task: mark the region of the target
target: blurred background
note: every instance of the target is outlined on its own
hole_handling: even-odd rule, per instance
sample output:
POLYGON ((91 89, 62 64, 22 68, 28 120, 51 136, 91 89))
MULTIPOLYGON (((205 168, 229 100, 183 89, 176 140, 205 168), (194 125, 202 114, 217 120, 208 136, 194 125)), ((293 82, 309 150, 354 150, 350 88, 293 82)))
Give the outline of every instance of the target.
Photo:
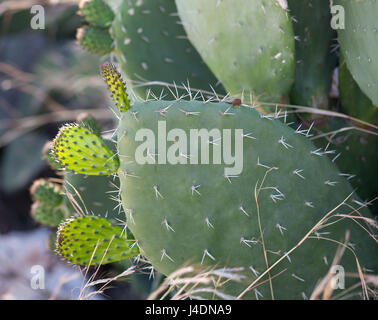
MULTIPOLYGON (((78 0, 14 0, 8 1, 0 0, 0 299, 74 299, 82 297, 83 276, 79 270, 62 262, 49 248, 49 230, 37 224, 30 216, 31 200, 29 190, 32 181, 40 177, 57 177, 55 172, 41 159, 41 151, 47 140, 53 139, 62 123, 73 121, 84 110, 93 109, 92 114, 102 123, 104 130, 112 127, 108 96, 105 86, 99 74, 99 65, 103 62, 100 58, 85 51, 75 43, 76 29, 84 22, 78 14, 78 0), (45 8, 46 26, 45 30, 34 30, 29 26, 33 16, 30 9, 35 3, 41 5, 45 8), (45 288, 40 290, 32 288, 33 269, 35 265, 42 266, 45 273, 45 288)), ((91 298, 136 299, 143 297, 136 290, 128 288, 128 283, 121 283, 105 294, 92 296, 91 298)), ((103 268, 95 274, 106 276, 109 272, 108 268, 103 268)))

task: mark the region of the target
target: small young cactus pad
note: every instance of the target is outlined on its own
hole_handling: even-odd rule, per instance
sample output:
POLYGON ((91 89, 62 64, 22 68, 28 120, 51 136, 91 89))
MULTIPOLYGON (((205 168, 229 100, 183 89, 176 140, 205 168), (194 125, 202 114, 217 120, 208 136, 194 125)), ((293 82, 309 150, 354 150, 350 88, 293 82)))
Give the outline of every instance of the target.
POLYGON ((70 262, 77 264, 86 266, 91 265, 105 264, 130 258, 138 255, 139 251, 134 239, 121 228, 117 226, 113 226, 107 219, 95 216, 85 216, 83 217, 71 218, 62 223, 58 229, 56 246, 58 254, 70 262))
POLYGON ((86 50, 97 55, 102 56, 109 54, 113 49, 113 41, 109 33, 109 30, 93 26, 85 26, 78 29, 76 35, 77 40, 82 47, 86 50))
POLYGON ((114 14, 110 7, 106 4, 104 0, 82 0, 79 4, 79 12, 85 19, 89 23, 96 26, 105 28, 110 26, 112 23, 114 18, 114 14))
POLYGON ((102 138, 93 133, 88 128, 82 127, 77 124, 69 124, 62 127, 54 141, 54 154, 57 160, 67 169, 79 173, 89 175, 109 175, 116 172, 119 166, 119 161, 117 155, 112 152, 106 145, 102 138))
POLYGON ((42 202, 45 207, 55 207, 62 203, 63 199, 62 193, 61 186, 55 183, 53 183, 45 179, 39 179, 35 180, 30 189, 31 195, 34 201, 38 201, 42 202))
POLYGON ((116 106, 120 112, 126 112, 130 107, 130 103, 126 92, 126 88, 125 84, 122 79, 120 74, 111 63, 106 62, 100 66, 100 71, 102 76, 104 80, 108 86, 108 88, 112 95, 112 98, 116 104, 116 106))

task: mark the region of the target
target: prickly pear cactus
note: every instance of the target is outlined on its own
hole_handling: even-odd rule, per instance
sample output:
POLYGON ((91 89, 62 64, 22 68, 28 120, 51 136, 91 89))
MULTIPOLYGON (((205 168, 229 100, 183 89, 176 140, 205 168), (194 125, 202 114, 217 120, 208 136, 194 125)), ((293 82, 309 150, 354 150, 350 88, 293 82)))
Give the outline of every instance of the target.
MULTIPOLYGON (((124 1, 119 5, 114 23, 111 29, 112 35, 115 40, 115 54, 127 78, 138 82, 155 81, 165 82, 171 84, 183 85, 205 90, 211 90, 212 85, 218 93, 223 93, 222 87, 217 86, 217 80, 213 75, 186 37, 184 29, 179 22, 175 2, 171 0, 131 0, 124 1)), ((143 98, 148 90, 152 89, 155 95, 159 96, 163 86, 148 85, 143 87, 133 87, 134 91, 143 98)), ((177 91, 172 87, 172 93, 166 88, 164 94, 172 98, 175 94, 179 95, 186 91, 181 90, 177 91)))
POLYGON ((279 102, 283 96, 288 94, 294 80, 294 37, 292 25, 289 16, 286 11, 287 7, 286 1, 267 1, 259 0, 255 1, 241 0, 236 6, 234 1, 228 0, 221 1, 215 0, 202 1, 198 0, 187 1, 183 0, 176 0, 179 14, 189 38, 207 64, 217 77, 231 94, 240 96, 244 92, 247 98, 252 91, 261 100, 272 102, 279 102))
POLYGON ((366 0, 362 1, 356 0, 334 0, 333 5, 340 5, 344 8, 345 16, 345 29, 338 29, 338 39, 341 50, 345 58, 348 68, 361 89, 372 101, 374 105, 378 105, 378 29, 376 24, 378 13, 378 2, 375 0, 366 0))
POLYGON ((290 101, 292 104, 309 106, 317 108, 327 108, 328 104, 328 96, 331 85, 331 80, 332 72, 337 62, 337 56, 332 51, 331 45, 336 37, 336 31, 332 29, 330 25, 331 15, 328 1, 308 0, 296 1, 298 0, 288 0, 289 9, 292 19, 295 37, 295 44, 296 50, 295 54, 296 68, 295 82, 290 94, 290 101))
MULTIPOLYGON (((315 147, 306 137, 310 131, 294 130, 274 119, 262 115, 247 105, 234 106, 222 102, 182 101, 161 101, 135 102, 128 111, 122 112, 118 128, 118 153, 109 156, 106 149, 87 155, 87 162, 97 161, 97 154, 104 154, 120 166, 110 166, 111 173, 118 173, 121 185, 121 198, 130 229, 142 254, 152 263, 153 267, 167 275, 187 263, 210 267, 242 268, 244 278, 240 283, 228 282, 214 288, 234 297, 276 299, 302 299, 310 296, 319 280, 326 275, 339 245, 347 248, 339 263, 350 273, 357 273, 356 256, 362 268, 376 271, 378 250, 374 239, 350 218, 356 210, 367 219, 366 231, 372 228, 368 210, 359 206, 358 198, 342 175, 327 157, 328 152, 315 147), (258 285, 245 290, 254 280, 258 285)), ((75 160, 78 154, 68 163, 64 159, 76 147, 75 142, 85 145, 92 141, 93 134, 86 134, 76 125, 63 127, 55 140, 58 159, 70 169, 80 173, 84 163, 75 160)), ((113 67, 106 63, 101 72, 113 75, 112 82, 122 83, 113 67)), ((347 287, 360 281, 349 277, 346 282, 347 287)), ((70 246, 73 239, 66 238, 65 245, 70 246)))

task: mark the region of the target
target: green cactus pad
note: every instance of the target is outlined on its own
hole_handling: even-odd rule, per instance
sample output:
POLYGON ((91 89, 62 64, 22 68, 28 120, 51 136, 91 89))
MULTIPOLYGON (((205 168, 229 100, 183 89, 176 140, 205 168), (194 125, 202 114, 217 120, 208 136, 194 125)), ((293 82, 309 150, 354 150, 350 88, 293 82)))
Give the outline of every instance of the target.
MULTIPOLYGON (((177 14, 177 9, 174 0, 131 0, 122 2, 116 11, 116 17, 110 31, 115 41, 115 54, 126 77, 130 80, 141 82, 157 81, 180 86, 189 84, 191 88, 206 90, 211 90, 211 85, 219 93, 224 93, 223 88, 217 84, 217 80, 201 58, 186 36, 184 29, 180 23, 177 14)), ((133 91, 143 99, 147 97, 147 93, 150 89, 154 95, 159 96, 164 88, 164 96, 173 99, 175 95, 187 95, 187 90, 171 88, 172 92, 167 89, 165 85, 152 84, 139 87, 130 81, 133 91)))
POLYGON ((108 55, 113 49, 113 41, 109 33, 109 30, 101 28, 90 26, 85 26, 78 29, 76 36, 78 43, 86 50, 92 53, 96 54, 100 56, 108 55))
MULTIPOLYGON (((137 114, 123 113, 118 129, 118 145, 121 163, 119 173, 123 206, 128 218, 128 226, 137 240, 143 254, 158 271, 168 275, 186 263, 211 267, 243 268, 245 277, 240 283, 230 281, 218 290, 236 297, 271 265, 281 259, 275 267, 259 281, 259 286, 243 297, 266 299, 302 299, 310 296, 319 280, 326 275, 338 246, 337 241, 344 241, 346 232, 350 230, 349 249, 344 254, 340 262, 347 272, 358 273, 356 262, 351 250, 355 252, 362 267, 376 271, 378 267, 378 249, 374 240, 357 224, 350 218, 341 219, 333 214, 351 214, 359 205, 352 200, 359 200, 350 186, 327 156, 328 152, 315 147, 304 135, 310 135, 309 131, 294 130, 274 119, 269 118, 246 106, 234 107, 225 103, 204 103, 197 101, 152 101, 133 104, 132 109, 137 114), (216 148, 223 148, 221 140, 211 136, 202 138, 202 143, 209 146, 210 163, 189 164, 199 153, 192 140, 185 142, 184 135, 190 139, 190 129, 230 129, 232 134, 231 149, 234 153, 236 135, 243 140, 243 171, 239 174, 225 173, 224 153, 221 164, 214 163, 211 156, 216 148), (335 209, 330 218, 297 248, 285 256, 325 215, 335 209), (141 132, 155 135, 155 147, 151 141, 141 141, 141 132), (143 152, 145 163, 137 161, 136 152, 143 152), (172 162, 168 162, 168 154, 174 155, 172 162), (173 129, 180 129, 175 133, 169 131, 173 129)), ((346 278, 346 287, 355 284, 359 279, 346 278)), ((369 217, 370 213, 363 207, 358 213, 369 217)))
POLYGON ((56 227, 60 224, 62 220, 66 218, 65 211, 66 210, 62 207, 64 206, 52 207, 47 207, 42 203, 38 201, 34 203, 33 204, 31 210, 31 216, 32 216, 34 220, 43 225, 45 225, 51 227, 56 227))
POLYGON ((89 129, 81 127, 76 124, 69 124, 62 127, 54 141, 53 151, 56 158, 66 169, 78 173, 88 175, 109 175, 116 172, 118 170, 119 164, 118 156, 111 151, 106 145, 102 138, 91 132, 89 129))
POLYGON ((296 50, 295 54, 296 64, 296 69, 295 82, 290 94, 290 101, 292 104, 309 106, 317 108, 327 108, 328 104, 328 96, 331 85, 332 70, 336 67, 337 57, 332 51, 331 45, 336 37, 336 31, 332 29, 330 25, 331 15, 328 1, 308 0, 288 0, 289 8, 293 23, 294 31, 296 39, 295 44, 296 50))
POLYGON ((68 261, 77 264, 86 266, 91 265, 105 264, 130 258, 140 254, 135 241, 129 234, 125 234, 122 228, 112 225, 107 219, 95 216, 86 216, 66 220, 60 226, 57 233, 57 243, 56 245, 58 254, 68 261))
POLYGON ((375 0, 334 0, 333 5, 340 5, 344 8, 345 16, 345 29, 338 29, 338 38, 342 52, 346 61, 349 70, 361 89, 372 101, 376 107, 378 104, 378 29, 377 25, 378 7, 378 2, 375 0))
POLYGON ((44 179, 39 179, 34 181, 30 189, 31 195, 34 201, 40 201, 46 207, 55 207, 62 203, 63 199, 62 193, 61 186, 48 180, 44 179))
POLYGON ((234 0, 203 0, 176 0, 179 15, 189 38, 211 70, 231 94, 239 96, 244 92, 247 99, 250 93, 256 94, 260 101, 280 102, 282 97, 288 94, 294 81, 295 66, 294 61, 294 35, 290 19, 281 1, 249 0, 239 0, 236 6, 234 0))
POLYGON ((124 82, 121 77, 120 73, 115 69, 114 65, 107 62, 100 66, 100 71, 102 76, 104 80, 108 86, 109 91, 111 92, 113 101, 115 102, 116 106, 120 112, 126 112, 130 108, 130 104, 126 90, 126 86, 124 82))
POLYGON ((63 168, 57 160, 56 160, 52 151, 53 143, 53 141, 47 141, 43 147, 42 150, 42 160, 43 160, 54 170, 60 170, 63 168))
POLYGON ((109 27, 112 23, 114 18, 114 14, 110 7, 102 0, 82 0, 79 4, 79 12, 85 19, 89 23, 95 26, 102 27, 109 27))
POLYGON ((378 118, 378 108, 374 106, 372 102, 361 90, 358 85, 355 81, 350 73, 342 55, 340 56, 339 77, 339 90, 341 99, 342 107, 343 112, 353 117, 369 122, 374 123, 378 118))

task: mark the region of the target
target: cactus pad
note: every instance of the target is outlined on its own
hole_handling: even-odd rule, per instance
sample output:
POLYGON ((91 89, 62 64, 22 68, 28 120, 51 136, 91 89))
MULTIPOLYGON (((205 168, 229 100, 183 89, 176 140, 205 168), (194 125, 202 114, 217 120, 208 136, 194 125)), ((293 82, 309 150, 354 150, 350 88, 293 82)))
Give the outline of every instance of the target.
POLYGON ((102 138, 93 133, 88 129, 75 124, 70 124, 62 127, 54 141, 54 146, 53 151, 56 158, 67 170, 71 170, 77 173, 89 175, 98 175, 111 174, 117 171, 119 164, 118 158, 106 145, 102 138))
MULTIPOLYGON (((351 247, 356 254, 362 267, 374 270, 378 267, 376 242, 350 219, 340 219, 333 214, 353 214, 353 207, 358 208, 360 213, 369 216, 366 208, 361 208, 352 200, 358 200, 352 189, 327 156, 328 152, 317 148, 305 137, 309 132, 294 130, 274 119, 265 118, 253 109, 243 106, 237 107, 224 103, 204 103, 197 101, 151 101, 133 104, 132 109, 138 114, 123 113, 118 129, 118 145, 121 163, 119 173, 123 206, 128 218, 128 226, 138 242, 142 252, 157 270, 165 274, 169 274, 188 262, 205 266, 230 267, 243 267, 245 279, 242 283, 227 283, 222 290, 237 297, 247 286, 275 262, 279 261, 275 268, 266 274, 257 290, 247 293, 254 298, 299 299, 310 296, 320 278, 326 275, 338 245, 336 241, 343 241, 347 228, 351 233, 350 244, 340 263, 348 272, 358 272, 351 247), (205 136, 201 142, 208 146, 210 155, 219 147, 226 157, 224 140, 234 150, 237 138, 243 140, 243 170, 239 173, 231 174, 226 172, 227 165, 214 162, 191 164, 199 153, 191 139, 185 142, 185 135, 190 138, 190 130, 202 129, 236 130, 231 141, 223 137, 205 136), (155 135, 156 143, 144 141, 145 164, 133 160, 140 146, 140 129, 146 130, 155 135), (309 231, 310 236, 288 256, 284 257, 309 231), (332 212, 322 225, 310 231, 326 214, 332 212), (168 153, 175 155, 173 163, 167 161, 168 153), (284 272, 273 279, 280 271, 284 272)), ((347 284, 355 283, 353 279, 347 279, 347 284)))
POLYGON ((349 70, 361 89, 372 101, 376 107, 378 104, 378 30, 377 26, 378 4, 377 0, 366 0, 362 1, 356 0, 335 0, 333 5, 342 5, 345 11, 345 29, 338 29, 338 38, 341 50, 345 59, 349 70))
POLYGON ((109 54, 113 49, 113 41, 109 33, 109 30, 97 27, 91 26, 85 26, 78 29, 76 36, 78 43, 86 50, 97 55, 102 56, 109 54))
POLYGON ((272 102, 279 102, 283 96, 287 95, 294 81, 294 35, 290 19, 280 1, 250 0, 240 0, 236 6, 233 0, 208 0, 204 1, 198 0, 176 0, 179 15, 189 38, 211 70, 231 94, 240 96, 244 92, 247 98, 251 92, 255 94, 262 100, 272 102))
POLYGON ((114 14, 110 7, 102 0, 82 0, 79 4, 79 12, 85 19, 89 23, 95 26, 101 27, 105 28, 110 26, 112 23, 114 18, 114 14))
POLYGON ((100 66, 100 71, 102 76, 104 80, 108 86, 109 91, 111 92, 113 101, 115 102, 116 106, 120 112, 126 112, 130 107, 130 103, 126 92, 126 88, 125 84, 122 79, 120 73, 115 69, 114 65, 107 62, 100 66))
POLYGON ((112 225, 107 219, 94 216, 86 216, 66 220, 60 226, 58 230, 56 247, 59 254, 68 261, 76 264, 85 265, 92 265, 105 264, 130 258, 139 254, 138 248, 135 242, 131 236, 126 234, 120 227, 112 225))
POLYGON ((63 201, 62 192, 60 185, 51 182, 45 179, 39 179, 35 180, 30 189, 31 195, 34 201, 39 201, 43 203, 45 207, 54 207, 59 205, 63 201))

